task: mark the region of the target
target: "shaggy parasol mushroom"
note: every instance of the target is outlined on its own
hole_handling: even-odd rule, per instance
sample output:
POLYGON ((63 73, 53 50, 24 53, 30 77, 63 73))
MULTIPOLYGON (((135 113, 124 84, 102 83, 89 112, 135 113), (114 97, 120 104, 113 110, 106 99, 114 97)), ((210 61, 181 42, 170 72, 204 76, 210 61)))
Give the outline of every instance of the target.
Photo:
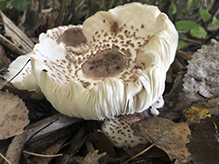
POLYGON ((31 60, 32 68, 34 74, 37 82, 45 96, 58 111, 69 116, 73 116, 88 119, 95 119, 102 120, 105 118, 112 118, 119 115, 132 114, 136 112, 142 112, 151 106, 162 94, 164 90, 164 84, 167 71, 174 58, 177 45, 178 35, 173 25, 164 13, 160 13, 157 7, 135 3, 117 7, 107 12, 99 12, 85 21, 82 30, 87 42, 88 49, 82 53, 76 53, 70 49, 71 46, 65 46, 62 42, 59 44, 53 40, 47 37, 35 46, 31 60))
MULTIPOLYGON (((117 116, 124 115, 132 115, 135 113, 140 113, 148 109, 155 115, 160 113, 156 110, 159 106, 155 105, 164 92, 166 73, 174 59, 176 49, 178 42, 178 34, 174 26, 165 14, 160 12, 157 7, 138 3, 131 3, 123 6, 119 6, 106 12, 102 11, 89 18, 83 23, 83 27, 79 26, 75 29, 67 27, 62 27, 50 30, 45 34, 40 34, 40 43, 36 45, 32 53, 31 60, 32 71, 37 84, 47 99, 58 111, 69 116, 97 120, 105 120, 103 129, 111 128, 104 125, 109 125, 112 120, 120 124, 121 118, 117 120, 117 116), (69 34, 75 34, 73 38, 69 37, 69 34)), ((129 131, 127 135, 132 137, 127 143, 114 145, 119 146, 131 147, 139 143, 144 143, 141 137, 134 138, 133 131, 129 131)), ((121 124, 125 124, 129 126, 129 122, 126 121, 121 124)))

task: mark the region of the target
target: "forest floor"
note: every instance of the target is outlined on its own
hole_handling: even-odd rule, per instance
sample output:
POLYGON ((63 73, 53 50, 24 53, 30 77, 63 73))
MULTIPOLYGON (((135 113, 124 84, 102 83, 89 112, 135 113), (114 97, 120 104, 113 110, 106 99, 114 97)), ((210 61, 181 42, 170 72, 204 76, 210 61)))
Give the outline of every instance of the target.
MULTIPOLYGON (((131 148, 125 149, 114 147, 104 134, 100 131, 102 123, 101 121, 85 120, 77 118, 71 118, 61 114, 54 109, 50 102, 45 99, 36 99, 32 98, 36 91, 18 90, 12 84, 4 79, 4 74, 6 73, 9 66, 17 57, 30 53, 35 45, 38 41, 39 34, 48 30, 59 26, 63 26, 68 23, 82 24, 87 15, 85 11, 77 14, 71 14, 56 0, 52 3, 48 3, 46 9, 42 10, 38 10, 39 7, 43 8, 42 2, 34 7, 29 5, 25 7, 23 11, 15 9, 15 7, 9 8, 0 13, 0 114, 0 163, 9 164, 27 163, 32 164, 51 164, 56 163, 61 164, 80 163, 84 164, 103 163, 118 163, 175 164, 185 163, 192 164, 218 164, 219 158, 218 154, 219 150, 219 132, 218 132, 219 120, 219 26, 217 18, 212 17, 205 21, 196 22, 196 27, 191 27, 186 31, 183 27, 187 25, 174 22, 177 28, 178 32, 183 31, 183 37, 180 33, 179 44, 176 53, 175 59, 166 75, 165 90, 163 96, 165 104, 159 111, 161 113, 156 117, 149 115, 146 119, 133 123, 132 127, 135 133, 145 138, 149 143, 131 148), (65 11, 67 16, 63 19, 61 19, 65 11), (51 6, 55 10, 50 10, 51 6)), ((94 14, 97 10, 90 10, 90 14, 94 14)), ((219 2, 213 1, 217 7, 219 2)), ((204 20, 206 15, 199 18, 204 20)), ((77 4, 80 8, 83 4, 77 4)), ((89 4, 84 5, 86 9, 89 4)), ((19 64, 24 66, 25 62, 19 64)), ((73 12, 77 12, 76 8, 73 12)), ((190 25, 194 23, 189 22, 190 25)))

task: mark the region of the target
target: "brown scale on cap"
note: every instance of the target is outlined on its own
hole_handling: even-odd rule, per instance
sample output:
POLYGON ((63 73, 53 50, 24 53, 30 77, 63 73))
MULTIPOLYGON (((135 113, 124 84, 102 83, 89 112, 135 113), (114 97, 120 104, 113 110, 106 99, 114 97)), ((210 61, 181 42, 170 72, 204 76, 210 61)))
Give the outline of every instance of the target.
MULTIPOLYGON (((116 35, 117 34, 119 29, 118 24, 119 23, 115 22, 111 25, 111 32, 115 33, 113 34, 116 35)), ((104 22, 104 21, 103 20, 103 22, 104 22)))
POLYGON ((111 49, 112 50, 106 50, 98 53, 92 58, 87 60, 82 66, 82 70, 84 74, 90 77, 102 77, 100 78, 110 77, 115 75, 124 69, 126 65, 126 62, 122 54, 119 52, 115 50, 111 49))
POLYGON ((87 43, 87 40, 82 32, 82 29, 78 27, 73 27, 71 28, 70 28, 64 31, 64 33, 57 39, 57 43, 63 42, 67 45, 65 46, 71 46, 75 47, 83 43, 87 43))
POLYGON ((76 55, 82 55, 86 52, 87 52, 89 47, 87 43, 87 40, 82 31, 82 25, 76 25, 78 26, 71 25, 67 25, 69 26, 60 26, 58 27, 47 31, 47 37, 48 37, 54 40, 59 44, 59 43, 64 42, 66 46, 67 52, 72 53, 76 55))

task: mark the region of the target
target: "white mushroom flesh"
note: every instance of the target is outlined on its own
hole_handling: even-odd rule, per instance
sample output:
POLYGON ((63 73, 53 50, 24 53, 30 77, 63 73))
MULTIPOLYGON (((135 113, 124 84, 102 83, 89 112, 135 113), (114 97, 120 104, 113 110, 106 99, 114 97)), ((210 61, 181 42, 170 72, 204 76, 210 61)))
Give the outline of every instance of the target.
POLYGON ((157 109, 161 108, 162 106, 163 108, 164 102, 163 96, 160 96, 151 106, 149 109, 151 114, 155 116, 159 115, 159 111, 157 109))

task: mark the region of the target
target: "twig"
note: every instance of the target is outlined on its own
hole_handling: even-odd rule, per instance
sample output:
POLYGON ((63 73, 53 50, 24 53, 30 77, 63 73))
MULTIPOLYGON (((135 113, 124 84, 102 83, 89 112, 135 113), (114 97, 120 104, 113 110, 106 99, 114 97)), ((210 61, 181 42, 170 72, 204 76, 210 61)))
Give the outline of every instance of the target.
POLYGON ((21 55, 25 54, 25 51, 24 51, 17 47, 11 42, 2 35, 0 33, 0 43, 12 51, 17 53, 17 54, 21 55))
POLYGON ((49 155, 40 154, 31 152, 24 150, 23 151, 23 152, 31 155, 42 157, 52 158, 55 157, 63 156, 62 152, 61 154, 49 155))
POLYGON ((92 143, 90 141, 86 141, 86 144, 85 142, 88 152, 92 153, 96 151, 95 150, 92 143))
POLYGON ((208 43, 214 36, 216 36, 217 33, 219 33, 219 28, 211 34, 204 42, 204 44, 208 43))
POLYGON ((64 4, 64 0, 61 0, 60 3, 59 13, 55 21, 55 26, 59 26, 62 22, 63 21, 62 16, 63 18, 64 4))
POLYGON ((127 163, 132 160, 136 158, 146 152, 154 146, 155 146, 155 143, 154 143, 147 148, 142 151, 131 158, 124 162, 125 163, 127 163))
POLYGON ((195 40, 186 38, 180 38, 180 40, 192 43, 193 44, 202 44, 202 42, 200 41, 195 40))
POLYGON ((137 154, 131 158, 125 161, 123 164, 125 164, 134 159, 146 152, 154 146, 155 146, 158 141, 163 137, 167 135, 169 133, 167 133, 165 134, 160 137, 151 145, 144 150, 137 154))
POLYGON ((0 156, 9 164, 11 164, 11 162, 4 156, 0 153, 0 156))
POLYGON ((30 61, 30 59, 28 59, 28 60, 24 65, 19 71, 19 72, 12 77, 2 88, 2 89, 6 86, 16 77, 17 77, 17 76, 25 67, 30 61))
POLYGON ((218 134, 217 126, 215 122, 213 122, 213 123, 215 127, 215 132, 217 136, 218 138, 219 136, 219 132, 218 134))
POLYGON ((38 14, 40 14, 42 9, 42 0, 39 0, 38 10, 38 14))

